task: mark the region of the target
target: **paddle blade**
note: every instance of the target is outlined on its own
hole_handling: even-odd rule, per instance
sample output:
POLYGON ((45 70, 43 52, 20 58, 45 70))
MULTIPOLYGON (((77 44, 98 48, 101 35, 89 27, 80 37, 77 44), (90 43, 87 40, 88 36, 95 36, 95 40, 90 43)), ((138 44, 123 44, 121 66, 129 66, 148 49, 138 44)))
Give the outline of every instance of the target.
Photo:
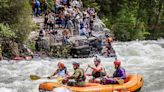
POLYGON ((116 81, 120 84, 122 84, 120 85, 124 84, 124 80, 122 79, 117 79, 116 81))
POLYGON ((61 82, 65 79, 63 77, 59 76, 57 78, 58 83, 63 83, 61 82))
POLYGON ((36 75, 30 75, 30 79, 32 80, 36 80, 41 79, 41 77, 36 75))

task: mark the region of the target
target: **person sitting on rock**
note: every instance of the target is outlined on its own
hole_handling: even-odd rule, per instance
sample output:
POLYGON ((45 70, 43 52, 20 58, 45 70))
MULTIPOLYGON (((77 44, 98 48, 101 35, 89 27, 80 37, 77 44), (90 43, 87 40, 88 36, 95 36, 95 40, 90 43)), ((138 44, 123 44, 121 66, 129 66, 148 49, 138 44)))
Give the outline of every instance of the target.
POLYGON ((68 44, 69 42, 68 43, 69 35, 68 37, 69 33, 66 29, 62 32, 63 38, 63 42, 64 44, 68 44))

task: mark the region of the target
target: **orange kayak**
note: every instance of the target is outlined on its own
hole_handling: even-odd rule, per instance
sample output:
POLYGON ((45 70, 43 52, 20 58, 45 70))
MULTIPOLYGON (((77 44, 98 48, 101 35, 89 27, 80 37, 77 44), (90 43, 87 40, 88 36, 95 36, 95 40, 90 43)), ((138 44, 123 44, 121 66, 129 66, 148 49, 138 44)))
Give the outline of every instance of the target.
POLYGON ((40 92, 54 91, 53 90, 54 88, 63 87, 64 87, 74 92, 114 92, 112 91, 121 92, 136 92, 136 91, 138 92, 141 88, 143 84, 144 80, 143 81, 143 76, 139 74, 128 74, 124 84, 112 84, 104 85, 96 83, 86 83, 86 87, 73 87, 61 84, 60 84, 53 82, 46 82, 39 85, 39 88, 40 92))

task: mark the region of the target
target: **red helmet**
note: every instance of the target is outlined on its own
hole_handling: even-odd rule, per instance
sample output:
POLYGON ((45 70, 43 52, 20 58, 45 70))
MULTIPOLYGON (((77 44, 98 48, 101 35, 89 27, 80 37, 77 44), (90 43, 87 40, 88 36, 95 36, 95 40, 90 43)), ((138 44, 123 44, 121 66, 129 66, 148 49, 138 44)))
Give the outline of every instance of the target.
POLYGON ((114 63, 116 65, 120 65, 121 63, 121 61, 119 60, 115 60, 114 63))
POLYGON ((62 68, 66 66, 65 65, 63 61, 59 61, 61 62, 58 62, 58 65, 62 67, 62 68))

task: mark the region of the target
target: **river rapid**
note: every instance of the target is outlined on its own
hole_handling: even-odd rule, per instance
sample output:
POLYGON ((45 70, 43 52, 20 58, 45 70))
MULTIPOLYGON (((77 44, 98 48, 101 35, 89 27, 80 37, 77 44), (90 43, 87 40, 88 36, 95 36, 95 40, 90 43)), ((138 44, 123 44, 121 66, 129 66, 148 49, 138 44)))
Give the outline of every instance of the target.
MULTIPOLYGON (((118 59, 122 60, 122 67, 124 67, 128 73, 134 73, 143 74, 144 78, 144 84, 142 88, 141 92, 164 92, 164 40, 160 40, 156 41, 142 41, 122 42, 117 42, 113 43, 113 46, 117 53, 118 59)), ((45 79, 42 79, 34 81, 30 80, 29 75, 34 74, 45 77, 51 75, 57 67, 57 62, 61 59, 56 59, 45 57, 41 58, 37 58, 30 61, 0 61, 0 92, 38 92, 38 87, 40 83, 48 81, 57 81, 54 79, 49 80, 45 79)), ((81 59, 64 59, 69 72, 73 73, 73 69, 72 64, 73 61, 78 61, 81 63, 81 67, 85 69, 86 69, 88 64, 93 65, 93 58, 85 58, 81 59)), ((105 58, 101 56, 97 56, 101 59, 103 65, 105 66, 106 70, 108 73, 108 75, 110 75, 114 72, 114 68, 113 64, 114 58, 105 58)), ((92 72, 90 71, 92 70, 88 69, 87 73, 92 72)))

